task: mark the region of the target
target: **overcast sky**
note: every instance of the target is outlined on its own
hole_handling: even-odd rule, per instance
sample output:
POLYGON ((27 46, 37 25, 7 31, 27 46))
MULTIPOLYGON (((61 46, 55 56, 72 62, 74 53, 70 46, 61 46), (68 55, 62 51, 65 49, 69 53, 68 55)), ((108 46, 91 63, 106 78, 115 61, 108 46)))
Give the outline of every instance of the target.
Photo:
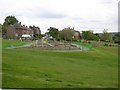
POLYGON ((49 27, 55 27, 61 30, 62 29, 66 27, 74 27, 76 31, 77 29, 78 31, 89 30, 94 30, 94 32, 101 32, 105 29, 108 29, 108 32, 111 32, 118 31, 118 1, 120 0, 0 0, 0 22, 2 25, 6 16, 11 15, 15 16, 21 23, 27 25, 27 26, 32 25, 34 25, 39 26, 43 34, 44 33, 45 33, 49 27))

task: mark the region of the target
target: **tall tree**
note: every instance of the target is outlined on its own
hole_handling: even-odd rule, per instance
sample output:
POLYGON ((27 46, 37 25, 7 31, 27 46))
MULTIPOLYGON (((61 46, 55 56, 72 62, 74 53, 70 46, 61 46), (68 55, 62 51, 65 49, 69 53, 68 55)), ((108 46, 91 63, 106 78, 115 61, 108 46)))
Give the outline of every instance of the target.
POLYGON ((114 42, 119 43, 120 43, 120 32, 119 32, 115 34, 112 39, 113 39, 114 42))
POLYGON ((71 41, 73 37, 74 33, 71 29, 70 31, 69 28, 66 28, 61 31, 60 32, 60 37, 62 40, 66 40, 71 41))
POLYGON ((51 28, 48 28, 48 34, 50 35, 57 40, 58 38, 58 29, 53 27, 49 27, 51 28))
POLYGON ((10 25, 13 25, 19 21, 14 17, 16 16, 7 16, 4 21, 2 28, 4 34, 6 32, 6 28, 10 25))
POLYGON ((94 34, 94 40, 100 40, 100 37, 98 33, 94 34))
POLYGON ((13 25, 17 22, 19 21, 14 17, 16 16, 8 16, 5 18, 5 22, 9 24, 7 25, 13 25))
POLYGON ((101 40, 105 40, 103 41, 110 40, 111 39, 109 34, 106 29, 104 29, 102 35, 101 36, 101 40))
POLYGON ((94 38, 94 36, 93 31, 89 30, 87 31, 82 31, 82 39, 89 40, 95 39, 94 38))
POLYGON ((89 30, 87 31, 82 31, 82 39, 89 40, 99 40, 99 34, 94 34, 93 31, 89 30))

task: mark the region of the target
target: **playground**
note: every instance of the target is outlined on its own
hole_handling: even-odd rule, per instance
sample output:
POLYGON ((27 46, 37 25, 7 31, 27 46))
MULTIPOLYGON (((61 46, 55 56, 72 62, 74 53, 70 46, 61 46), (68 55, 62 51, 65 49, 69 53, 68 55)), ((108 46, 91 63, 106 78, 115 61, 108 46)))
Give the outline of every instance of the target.
POLYGON ((91 44, 81 44, 80 42, 76 43, 77 42, 72 42, 58 41, 54 41, 53 39, 51 40, 44 37, 41 39, 34 40, 31 42, 32 41, 27 42, 20 40, 19 42, 23 43, 20 45, 14 45, 12 44, 6 47, 7 49, 22 48, 36 48, 40 50, 47 50, 56 51, 54 50, 59 51, 74 51, 72 52, 81 51, 86 51, 91 50, 92 46, 91 44))
POLYGON ((89 51, 93 49, 91 48, 97 48, 102 46, 107 47, 118 47, 118 44, 116 44, 109 42, 105 42, 91 41, 85 42, 87 41, 83 42, 78 41, 74 41, 70 42, 72 41, 66 42, 68 41, 64 42, 66 41, 54 41, 53 39, 51 40, 44 37, 41 39, 34 40, 32 41, 27 41, 29 40, 25 41, 20 41, 22 40, 18 41, 22 44, 18 45, 16 45, 12 44, 6 47, 7 49, 22 48, 29 48, 29 49, 31 48, 36 49, 34 48, 41 50, 46 50, 55 51, 60 52, 58 51, 62 52, 60 51, 65 52, 74 52, 85 51, 89 51))

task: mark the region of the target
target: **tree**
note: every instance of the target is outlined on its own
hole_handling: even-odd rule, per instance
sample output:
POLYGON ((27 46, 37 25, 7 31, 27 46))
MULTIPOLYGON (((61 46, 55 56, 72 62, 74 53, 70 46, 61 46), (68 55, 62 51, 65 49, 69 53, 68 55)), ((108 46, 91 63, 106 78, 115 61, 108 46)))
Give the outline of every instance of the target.
POLYGON ((93 31, 89 30, 87 31, 82 31, 82 39, 89 40, 99 40, 99 35, 98 34, 94 34, 93 31))
POLYGON ((13 25, 19 21, 14 17, 16 16, 8 16, 5 18, 5 22, 9 24, 7 25, 13 25))
POLYGON ((3 22, 2 30, 4 34, 6 32, 6 28, 10 25, 13 25, 19 21, 14 17, 16 16, 7 16, 5 19, 4 24, 3 22))
POLYGON ((115 43, 120 43, 120 33, 119 32, 117 33, 112 37, 114 38, 112 38, 115 43))
POLYGON ((89 31, 82 31, 82 39, 89 40, 91 40, 91 36, 93 35, 93 31, 87 30, 89 31))
POLYGON ((60 38, 63 40, 71 41, 73 37, 74 33, 73 31, 68 29, 69 28, 66 28, 59 32, 60 34, 60 38))
POLYGON ((48 28, 48 34, 50 35, 57 40, 58 38, 58 29, 53 27, 49 27, 51 28, 48 28))
POLYGON ((103 33, 101 36, 101 40, 105 40, 103 41, 109 40, 109 42, 111 38, 110 37, 109 32, 108 34, 107 29, 106 31, 104 28, 103 33))
POLYGON ((41 38, 42 38, 42 35, 38 33, 37 32, 36 37, 41 38))
POLYGON ((89 40, 90 34, 89 35, 90 31, 82 31, 82 39, 89 40))
POLYGON ((94 40, 99 40, 100 38, 99 34, 95 33, 97 34, 94 34, 94 40))

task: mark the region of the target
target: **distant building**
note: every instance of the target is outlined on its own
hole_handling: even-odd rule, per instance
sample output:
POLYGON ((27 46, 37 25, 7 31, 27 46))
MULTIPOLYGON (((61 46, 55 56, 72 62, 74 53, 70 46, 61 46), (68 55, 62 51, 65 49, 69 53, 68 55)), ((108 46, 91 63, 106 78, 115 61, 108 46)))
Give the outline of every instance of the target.
POLYGON ((73 26, 73 28, 67 27, 69 28, 64 28, 70 30, 74 32, 73 39, 74 40, 80 40, 81 36, 79 31, 75 30, 73 26))
POLYGON ((41 35, 41 31, 39 27, 33 26, 29 26, 29 27, 33 32, 33 36, 32 36, 35 40, 40 33, 41 35))
POLYGON ((21 25, 21 23, 16 23, 16 24, 8 26, 6 30, 6 34, 5 34, 7 38, 12 39, 18 39, 22 37, 22 35, 30 35, 32 39, 34 35, 38 33, 39 34, 41 34, 40 28, 33 26, 35 28, 30 28, 32 27, 31 25, 28 29, 28 27, 24 25, 21 25))

